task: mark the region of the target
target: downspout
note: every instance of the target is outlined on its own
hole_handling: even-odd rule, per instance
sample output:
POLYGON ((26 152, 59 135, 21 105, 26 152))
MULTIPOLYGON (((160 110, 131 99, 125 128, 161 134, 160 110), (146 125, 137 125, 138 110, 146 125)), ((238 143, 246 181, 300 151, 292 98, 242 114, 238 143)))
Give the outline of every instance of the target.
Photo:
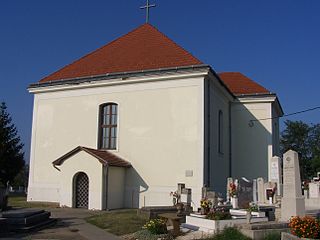
POLYGON ((231 111, 232 113, 231 109, 232 101, 229 101, 229 177, 232 177, 232 116, 231 111))
POLYGON ((106 210, 108 210, 108 181, 109 169, 108 165, 103 165, 103 180, 102 189, 103 187, 102 191, 103 195, 102 196, 103 205, 105 205, 102 207, 106 210), (104 198, 105 196, 105 200, 104 198))

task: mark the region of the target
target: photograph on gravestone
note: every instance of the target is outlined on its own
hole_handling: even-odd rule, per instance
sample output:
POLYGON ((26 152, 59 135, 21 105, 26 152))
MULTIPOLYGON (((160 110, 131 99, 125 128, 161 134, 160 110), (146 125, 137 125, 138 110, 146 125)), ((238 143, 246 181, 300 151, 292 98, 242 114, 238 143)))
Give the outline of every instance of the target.
POLYGON ((266 199, 268 200, 269 204, 272 204, 273 202, 273 194, 274 196, 273 189, 271 188, 266 188, 266 199))

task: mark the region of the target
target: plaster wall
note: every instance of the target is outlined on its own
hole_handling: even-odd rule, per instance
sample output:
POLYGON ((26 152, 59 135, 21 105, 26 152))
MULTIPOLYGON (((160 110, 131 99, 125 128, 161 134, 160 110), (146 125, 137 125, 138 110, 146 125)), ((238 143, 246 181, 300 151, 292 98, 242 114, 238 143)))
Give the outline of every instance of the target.
POLYGON ((124 206, 125 181, 126 169, 127 168, 113 167, 108 167, 108 184, 107 205, 107 209, 116 209, 123 208, 124 206))
POLYGON ((259 121, 254 121, 258 119, 272 118, 272 102, 256 102, 252 101, 250 102, 236 102, 232 104, 231 112, 232 120, 232 177, 238 178, 245 177, 249 179, 260 177, 262 177, 267 180, 268 178, 270 162, 273 154, 272 131, 272 120, 270 119, 259 121), (250 123, 251 120, 255 120, 250 123))
POLYGON ((208 114, 206 114, 206 118, 208 118, 208 125, 205 131, 209 133, 208 146, 209 152, 208 156, 209 162, 207 167, 205 170, 209 176, 209 183, 207 184, 211 190, 222 193, 225 193, 226 187, 226 180, 229 175, 229 130, 229 105, 231 100, 231 96, 226 91, 220 84, 216 78, 209 80, 209 84, 208 86, 209 90, 208 105, 208 114), (220 110, 222 113, 222 125, 220 130, 222 136, 219 141, 219 114, 220 110), (219 150, 219 143, 221 148, 219 150))
MULTIPOLYGON (((125 198, 125 206, 142 207, 144 202, 150 205, 163 205, 173 203, 169 193, 177 189, 177 183, 183 182, 193 190, 193 199, 195 203, 199 203, 203 181, 203 76, 182 79, 119 85, 100 87, 88 87, 83 89, 47 92, 35 94, 34 102, 33 126, 30 165, 30 175, 28 201, 37 201, 59 202, 60 176, 58 171, 51 166, 53 161, 77 146, 83 146, 97 148, 98 134, 98 117, 99 105, 108 102, 114 102, 118 104, 118 138, 117 149, 111 152, 131 162, 133 167, 126 175, 125 198)), ((63 204, 71 204, 63 200, 63 204)))
POLYGON ((85 152, 81 151, 67 159, 59 168, 61 171, 54 169, 57 173, 59 185, 60 186, 58 190, 59 194, 60 202, 60 206, 74 207, 73 185, 74 177, 78 172, 84 172, 88 176, 89 180, 89 209, 102 210, 103 206, 102 200, 105 193, 105 189, 103 189, 102 182, 102 164, 95 158, 85 152))

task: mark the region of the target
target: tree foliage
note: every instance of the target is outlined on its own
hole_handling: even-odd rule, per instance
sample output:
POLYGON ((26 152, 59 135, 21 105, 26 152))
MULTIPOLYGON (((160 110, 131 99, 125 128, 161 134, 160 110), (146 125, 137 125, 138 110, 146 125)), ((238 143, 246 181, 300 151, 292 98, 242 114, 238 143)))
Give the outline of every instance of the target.
POLYGON ((301 121, 294 121, 287 120, 285 123, 286 129, 281 133, 280 144, 280 149, 282 154, 291 149, 298 152, 299 156, 300 170, 302 179, 308 179, 316 175, 317 172, 320 171, 320 124, 313 124, 309 125, 301 121))
POLYGON ((18 135, 16 128, 12 122, 12 119, 7 111, 6 103, 2 102, 0 106, 0 182, 5 186, 9 180, 11 183, 15 177, 24 166, 24 154, 22 150, 23 146, 18 135))

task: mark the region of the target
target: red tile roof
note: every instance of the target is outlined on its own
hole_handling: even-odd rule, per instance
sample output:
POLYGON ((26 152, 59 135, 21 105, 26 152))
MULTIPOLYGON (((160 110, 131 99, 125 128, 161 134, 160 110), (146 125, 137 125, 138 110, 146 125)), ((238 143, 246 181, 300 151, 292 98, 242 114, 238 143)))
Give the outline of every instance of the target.
POLYGON ((53 162, 53 165, 58 166, 62 165, 64 161, 77 153, 81 151, 84 151, 91 155, 97 159, 103 164, 108 166, 125 167, 131 167, 131 164, 127 161, 106 150, 98 150, 80 146, 79 146, 64 155, 53 162))
POLYGON ((144 24, 125 35, 81 58, 46 77, 39 81, 44 82, 82 77, 95 76, 110 73, 127 72, 165 68, 199 65, 203 63, 167 37, 150 24, 144 24))
POLYGON ((230 91, 235 95, 240 95, 245 94, 243 95, 250 94, 270 94, 271 92, 265 88, 249 78, 239 72, 224 72, 218 74, 220 78, 225 84, 230 91))

